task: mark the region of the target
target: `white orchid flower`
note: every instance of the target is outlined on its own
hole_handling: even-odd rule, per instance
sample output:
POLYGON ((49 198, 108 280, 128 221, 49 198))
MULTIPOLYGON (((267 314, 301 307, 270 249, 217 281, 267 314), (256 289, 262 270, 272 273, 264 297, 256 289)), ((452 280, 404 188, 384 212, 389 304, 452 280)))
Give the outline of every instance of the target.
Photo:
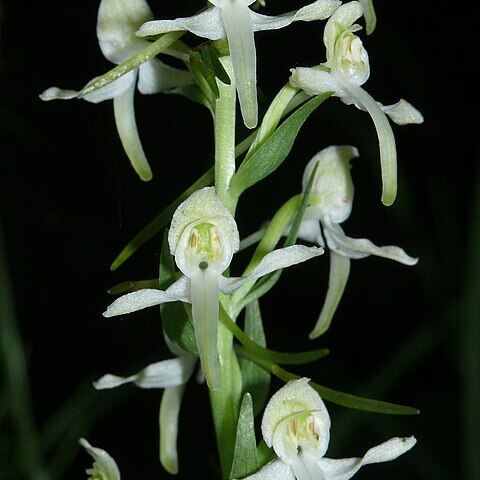
POLYGON ((230 294, 247 282, 256 279, 269 273, 307 260, 323 253, 323 248, 301 246, 297 245, 276 250, 267 254, 256 268, 247 277, 227 278, 221 275, 229 266, 234 253, 239 249, 239 236, 237 226, 233 217, 217 196, 213 187, 207 187, 194 193, 178 207, 173 216, 168 239, 171 254, 175 256, 175 261, 183 276, 164 291, 155 289, 144 289, 124 295, 112 303, 103 315, 107 317, 129 313, 151 306, 174 301, 182 301, 192 304, 192 314, 197 344, 203 372, 209 388, 213 390, 219 390, 219 364, 217 338, 219 310, 219 292, 230 294))
POLYGON ((275 17, 262 15, 253 11, 248 7, 256 0, 209 0, 213 7, 197 15, 191 17, 168 20, 151 21, 142 25, 137 34, 141 36, 155 35, 168 32, 187 30, 200 37, 216 40, 227 38, 229 45, 237 91, 241 110, 245 125, 249 128, 256 128, 258 117, 256 75, 256 55, 254 39, 254 32, 258 31, 280 29, 296 21, 310 21, 328 18, 342 3, 338 0, 318 0, 296 11, 275 17))
POLYGON ((114 459, 104 450, 94 447, 85 439, 81 438, 79 442, 93 458, 94 462, 92 468, 86 470, 87 475, 89 475, 89 480, 120 480, 120 473, 117 465, 114 459))
POLYGON ((322 399, 308 383, 310 379, 302 378, 288 383, 272 396, 266 407, 262 421, 262 432, 266 445, 273 448, 278 458, 264 466, 261 470, 245 479, 256 480, 348 480, 364 465, 394 460, 412 448, 417 440, 413 437, 401 438, 395 437, 368 450, 362 458, 331 459, 324 457, 329 443, 330 417, 322 399))
POLYGON ((371 255, 382 257, 396 261, 406 265, 415 265, 419 259, 408 256, 403 249, 395 246, 377 246, 369 240, 352 238, 346 236, 340 225, 351 215, 354 189, 350 171, 350 160, 358 156, 357 148, 350 146, 331 146, 322 150, 309 161, 305 169, 303 177, 304 192, 314 168, 318 165, 313 179, 309 201, 297 237, 325 247, 325 240, 330 252, 330 268, 329 285, 324 305, 314 329, 310 334, 310 338, 316 338, 327 330, 343 293, 349 275, 350 265, 350 259, 359 259, 371 255))
POLYGON ((394 105, 384 106, 374 100, 361 86, 368 80, 370 73, 369 60, 368 55, 359 37, 353 33, 361 29, 355 21, 363 15, 362 3, 354 1, 343 5, 330 17, 326 24, 324 32, 324 41, 327 51, 327 61, 322 67, 312 68, 299 67, 291 70, 290 82, 293 86, 303 89, 308 95, 315 95, 332 90, 347 105, 353 104, 358 108, 369 113, 374 123, 377 133, 379 145, 383 187, 382 202, 386 205, 390 205, 394 202, 397 191, 397 172, 395 139, 386 115, 397 124, 423 123, 423 115, 410 104, 402 99, 394 105))
MULTIPOLYGON (((193 78, 189 72, 169 66, 154 58, 127 73, 115 81, 82 97, 87 101, 97 103, 107 100, 113 99, 115 121, 120 138, 125 151, 134 169, 142 180, 147 181, 152 178, 152 173, 140 140, 136 123, 134 107, 134 99, 135 87, 143 94, 151 94, 161 92, 167 92, 177 87, 193 83, 193 78)), ((97 35, 101 51, 108 60, 115 64, 120 64, 150 44, 134 35, 137 29, 142 23, 153 18, 153 14, 145 0, 102 0, 99 7, 97 26, 97 35)), ((66 90, 51 86, 40 95, 41 100, 48 101, 58 99, 69 99, 76 98, 79 92, 75 90, 66 90)))
POLYGON ((97 390, 110 389, 128 383, 132 383, 141 388, 149 389, 153 388, 164 389, 160 406, 159 420, 160 434, 160 460, 165 469, 172 474, 178 473, 178 460, 177 445, 179 413, 185 386, 193 372, 196 361, 194 356, 173 346, 166 335, 165 336, 168 346, 177 357, 151 364, 135 374, 125 377, 109 374, 104 375, 93 384, 97 390))

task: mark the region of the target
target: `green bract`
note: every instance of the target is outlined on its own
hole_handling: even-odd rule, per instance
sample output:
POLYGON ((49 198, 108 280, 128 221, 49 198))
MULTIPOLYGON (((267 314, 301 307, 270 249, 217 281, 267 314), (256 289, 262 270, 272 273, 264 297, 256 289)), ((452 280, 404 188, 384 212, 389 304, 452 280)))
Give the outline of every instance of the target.
POLYGON ((367 111, 370 115, 377 131, 379 145, 383 187, 382 202, 386 205, 391 205, 396 198, 397 184, 396 146, 392 130, 386 116, 387 115, 396 123, 402 125, 410 123, 423 123, 423 116, 411 105, 402 98, 396 105, 384 106, 378 103, 361 87, 369 78, 370 72, 368 55, 359 37, 354 34, 362 28, 354 22, 363 15, 363 10, 360 2, 354 1, 343 5, 330 17, 326 24, 324 34, 324 43, 326 47, 327 61, 323 65, 327 69, 299 67, 291 70, 290 83, 294 86, 302 89, 310 95, 317 95, 327 91, 332 91, 347 105, 354 104, 357 108, 367 111))

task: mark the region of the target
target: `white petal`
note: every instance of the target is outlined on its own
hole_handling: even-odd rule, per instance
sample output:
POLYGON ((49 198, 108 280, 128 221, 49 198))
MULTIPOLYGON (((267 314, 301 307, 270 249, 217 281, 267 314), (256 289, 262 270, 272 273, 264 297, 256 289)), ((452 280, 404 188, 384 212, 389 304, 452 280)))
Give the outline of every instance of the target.
POLYGON ((109 317, 126 314, 156 305, 169 302, 177 301, 177 298, 161 290, 153 289, 142 289, 122 296, 115 300, 102 315, 106 317, 109 317))
POLYGON ((356 20, 363 15, 363 9, 361 5, 358 1, 352 1, 342 5, 334 12, 325 25, 323 40, 327 50, 327 65, 330 66, 335 52, 335 44, 339 36, 345 30, 350 29, 356 20))
POLYGON ((244 480, 295 480, 295 476, 291 467, 282 462, 279 458, 269 463, 256 473, 253 474, 243 479, 244 480))
POLYGON ((82 98, 88 101, 95 104, 106 100, 110 100, 120 96, 131 90, 134 90, 134 88, 137 76, 137 69, 129 72, 103 87, 93 91, 82 98))
POLYGON ((225 38, 226 34, 221 17, 220 8, 214 7, 197 15, 183 18, 178 18, 174 20, 167 20, 151 21, 144 24, 140 27, 137 33, 138 36, 143 36, 156 35, 169 32, 186 30, 200 37, 215 40, 225 38))
POLYGON ((364 465, 389 461, 393 460, 410 450, 416 444, 416 439, 413 437, 400 438, 396 437, 368 450, 363 458, 335 459, 322 458, 318 461, 328 480, 348 480, 364 465))
POLYGON ((240 106, 245 125, 249 128, 255 128, 258 120, 257 91, 256 82, 256 55, 253 31, 253 27, 249 8, 237 1, 228 2, 221 10, 225 29, 228 41, 240 106))
POLYGON ((79 442, 93 458, 94 460, 93 468, 87 470, 87 474, 92 476, 94 478, 100 478, 103 480, 120 480, 120 473, 117 465, 114 459, 104 450, 94 447, 85 439, 81 438, 79 442))
POLYGON ((229 294, 251 280, 254 280, 274 271, 288 267, 303 262, 320 255, 325 251, 320 247, 307 247, 300 244, 291 246, 275 250, 267 254, 261 261, 251 274, 245 277, 235 277, 229 278, 221 277, 221 292, 229 294))
POLYGON ((406 265, 412 266, 418 262, 418 258, 414 258, 407 255, 405 251, 399 247, 395 246, 377 246, 367 239, 358 239, 347 237, 340 226, 335 223, 325 227, 324 232, 327 243, 330 249, 336 252, 340 255, 355 259, 363 258, 369 255, 373 255, 393 260, 406 265))
POLYGON ((348 279, 350 268, 350 258, 337 254, 333 251, 330 251, 330 267, 328 288, 324 303, 318 320, 313 330, 309 335, 310 340, 316 338, 327 331, 343 294, 348 279))
POLYGON ((314 2, 301 8, 295 13, 293 21, 309 21, 322 20, 327 18, 331 16, 341 5, 341 1, 337 0, 318 0, 314 2))
POLYGON ((380 152, 380 158, 382 173, 382 182, 383 186, 382 197, 382 202, 388 206, 394 202, 397 192, 397 155, 394 135, 387 118, 385 114, 374 99, 364 90, 359 86, 343 84, 344 88, 351 98, 352 98, 370 114, 376 128, 380 152))
POLYGON ((414 107, 410 103, 403 99, 400 99, 397 103, 390 105, 386 106, 379 104, 380 107, 384 113, 388 115, 391 120, 395 123, 399 125, 414 124, 419 124, 423 123, 424 119, 421 113, 414 107))
POLYGON ((337 96, 341 97, 345 96, 345 91, 339 81, 327 71, 316 68, 298 67, 291 70, 290 83, 293 87, 300 88, 310 95, 316 95, 330 91, 333 92, 337 96))
POLYGON ((184 389, 184 385, 171 388, 167 388, 163 393, 160 406, 159 419, 160 441, 160 461, 165 470, 171 474, 178 474, 178 465, 177 442, 179 413, 184 389))
POLYGON ((105 57, 112 62, 117 64, 121 63, 129 57, 149 45, 134 35, 138 27, 149 20, 153 19, 153 15, 148 5, 145 0, 102 0, 99 7, 97 25, 97 35, 102 52, 105 57))
POLYGON ((323 401, 320 396, 309 384, 309 378, 303 378, 296 380, 292 380, 287 383, 273 395, 266 406, 261 425, 262 434, 267 446, 272 447, 274 432, 279 423, 291 416, 297 413, 308 411, 314 411, 319 420, 323 423, 326 437, 321 439, 324 444, 322 450, 326 451, 328 444, 328 434, 330 426, 330 418, 323 401))
POLYGON ((110 374, 106 374, 94 383, 94 387, 98 390, 105 389, 110 389, 128 383, 133 383, 139 387, 147 389, 154 388, 167 388, 185 384, 192 374, 195 362, 195 358, 190 355, 183 355, 183 356, 154 363, 147 366, 147 367, 135 374, 127 377, 122 377, 110 374))
POLYGON ((220 389, 219 369, 218 342, 219 289, 218 282, 218 275, 207 268, 204 270, 199 269, 198 272, 191 277, 191 288, 192 314, 197 345, 201 362, 202 368, 207 384, 211 390, 216 390, 220 389))
POLYGON ((299 9, 298 11, 277 16, 267 16, 251 11, 250 13, 252 20, 254 31, 259 31, 279 29, 287 26, 296 21, 307 21, 322 20, 328 18, 342 3, 338 0, 318 0, 299 9))
POLYGON ((72 99, 77 97, 78 91, 74 90, 65 89, 61 89, 57 87, 50 87, 40 94, 39 96, 41 100, 45 101, 58 100, 56 99, 65 100, 72 99))
POLYGON ((143 94, 150 94, 168 91, 178 87, 194 83, 193 77, 190 72, 172 67, 163 63, 156 58, 142 64, 139 68, 139 74, 138 89, 143 94))
POLYGON ((114 114, 118 133, 125 151, 135 171, 143 181, 149 181, 152 177, 152 172, 145 154, 140 140, 135 117, 134 100, 135 84, 132 84, 130 88, 123 94, 114 99, 114 114))
MULTIPOLYGON (((318 218, 308 219, 303 218, 300 227, 297 234, 297 238, 302 239, 309 242, 314 243, 320 246, 324 247, 324 241, 322 235, 318 218)), ((285 234, 288 235, 288 233, 285 234)))

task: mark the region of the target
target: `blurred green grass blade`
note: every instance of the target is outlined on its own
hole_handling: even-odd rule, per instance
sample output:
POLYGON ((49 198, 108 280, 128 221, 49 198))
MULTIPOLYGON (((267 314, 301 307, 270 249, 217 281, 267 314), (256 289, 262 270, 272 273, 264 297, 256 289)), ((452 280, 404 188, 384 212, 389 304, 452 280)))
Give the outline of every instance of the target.
POLYGON ((237 426, 235 447, 234 456, 230 478, 243 478, 258 470, 258 461, 256 441, 252 399, 251 394, 247 393, 243 396, 237 426))
POLYGON ((38 434, 35 424, 28 380, 27 365, 20 333, 18 330, 13 297, 6 258, 6 251, 3 239, 3 232, 0 225, 0 283, 2 291, 2 301, 0 301, 0 351, 3 358, 2 365, 4 369, 5 387, 9 400, 12 423, 15 434, 15 451, 18 470, 22 473, 24 478, 31 480, 47 480, 51 478, 42 460, 38 434))
POLYGON ((476 187, 468 237, 467 256, 466 261, 462 264, 466 267, 463 297, 460 309, 462 318, 460 324, 460 346, 459 351, 460 359, 460 402, 462 441, 462 450, 463 479, 468 480, 476 480, 480 471, 480 456, 478 452, 480 445, 480 307, 480 297, 479 293, 480 277, 480 170, 477 174, 476 187))
POLYGON ((113 262, 109 268, 113 271, 119 267, 134 253, 144 244, 159 232, 163 228, 169 224, 172 216, 179 204, 187 198, 194 192, 199 189, 209 185, 213 182, 214 174, 213 166, 193 184, 171 203, 158 215, 141 230, 122 250, 113 262))

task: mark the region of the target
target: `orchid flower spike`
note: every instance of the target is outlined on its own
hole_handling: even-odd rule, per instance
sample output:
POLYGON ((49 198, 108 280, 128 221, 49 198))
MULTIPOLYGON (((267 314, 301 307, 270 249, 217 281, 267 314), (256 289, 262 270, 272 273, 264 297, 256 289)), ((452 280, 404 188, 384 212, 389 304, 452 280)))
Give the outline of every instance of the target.
POLYGON ((322 248, 297 245, 276 250, 266 255, 255 269, 248 276, 227 278, 221 274, 229 267, 234 253, 239 249, 239 235, 236 223, 233 217, 217 196, 213 187, 206 187, 194 193, 178 207, 173 216, 168 236, 170 251, 183 275, 165 291, 153 289, 144 289, 124 295, 110 305, 103 316, 109 317, 124 314, 167 302, 180 301, 192 304, 192 317, 202 369, 209 388, 213 390, 220 390, 218 348, 217 341, 219 310, 219 292, 230 294, 247 282, 256 279, 276 270, 300 263, 324 253, 322 248))
POLYGON ((178 347, 173 345, 165 334, 166 344, 177 357, 151 364, 135 374, 125 377, 109 374, 103 376, 93 384, 97 390, 110 389, 128 383, 133 383, 138 387, 147 389, 154 388, 164 389, 160 406, 159 420, 160 434, 160 462, 169 473, 174 474, 179 472, 177 447, 178 425, 181 403, 185 386, 193 372, 196 361, 195 357, 191 354, 182 350, 178 347))
POLYGON ((120 473, 117 465, 114 459, 104 450, 94 447, 85 439, 81 438, 79 442, 93 458, 94 462, 92 468, 86 470, 89 480, 120 480, 120 473))
POLYGON ((209 0, 213 7, 197 15, 191 17, 168 20, 150 21, 141 26, 137 34, 141 36, 156 35, 168 32, 187 30, 198 36, 212 40, 218 40, 226 37, 228 41, 240 106, 245 125, 249 128, 255 128, 258 121, 257 90, 256 81, 256 55, 254 39, 254 32, 258 31, 280 29, 296 21, 309 21, 327 19, 342 3, 338 0, 318 0, 294 12, 275 17, 262 15, 253 11, 248 7, 256 0, 209 0))
POLYGON ((265 443, 274 450, 278 458, 269 463, 256 473, 245 478, 245 480, 349 480, 364 465, 394 460, 412 448, 416 442, 415 437, 393 438, 368 450, 362 458, 331 459, 324 457, 329 445, 330 418, 323 401, 319 395, 309 384, 309 379, 303 378, 289 382, 272 396, 266 407, 262 421, 262 432, 265 443))
POLYGON ((359 259, 371 255, 382 257, 396 261, 406 265, 415 265, 419 259, 408 256, 403 249, 395 246, 377 246, 367 239, 358 239, 347 237, 340 226, 350 215, 352 208, 354 189, 350 171, 350 160, 358 156, 358 150, 351 146, 330 146, 317 153, 308 163, 305 169, 303 177, 304 192, 314 168, 318 164, 312 184, 309 201, 298 233, 298 237, 324 247, 325 241, 330 251, 330 265, 329 284, 324 305, 314 329, 310 334, 310 338, 316 338, 327 330, 343 293, 350 272, 350 259, 359 259), (322 235, 322 229, 325 240, 322 235))
MULTIPOLYGON (((82 97, 89 102, 98 103, 107 100, 113 99, 114 113, 118 133, 125 151, 135 171, 143 181, 149 181, 152 177, 152 173, 140 140, 136 123, 134 107, 134 98, 135 88, 138 82, 138 90, 143 94, 150 94, 170 91, 177 87, 193 83, 193 78, 189 72, 169 66, 154 58, 127 73, 115 81, 82 97)), ((101 0, 99 8, 97 26, 97 35, 101 51, 108 60, 115 64, 120 64, 150 44, 135 36, 135 32, 140 25, 154 16, 145 0, 101 0)), ((78 98, 79 91, 60 89, 56 87, 50 87, 39 96, 43 101, 78 98)))
POLYGON ((386 115, 394 122, 400 125, 423 122, 423 115, 410 104, 402 99, 394 105, 384 106, 373 99, 361 86, 368 80, 370 73, 369 60, 368 55, 359 37, 354 33, 362 28, 354 22, 364 14, 361 3, 354 1, 340 6, 326 23, 324 34, 324 41, 327 51, 327 62, 321 67, 311 68, 299 67, 291 70, 290 84, 305 91, 308 95, 317 95, 327 91, 331 91, 348 105, 353 104, 358 108, 369 113, 374 123, 377 133, 379 145, 383 187, 382 202, 386 205, 390 205, 394 202, 397 192, 397 172, 395 139, 386 115))

